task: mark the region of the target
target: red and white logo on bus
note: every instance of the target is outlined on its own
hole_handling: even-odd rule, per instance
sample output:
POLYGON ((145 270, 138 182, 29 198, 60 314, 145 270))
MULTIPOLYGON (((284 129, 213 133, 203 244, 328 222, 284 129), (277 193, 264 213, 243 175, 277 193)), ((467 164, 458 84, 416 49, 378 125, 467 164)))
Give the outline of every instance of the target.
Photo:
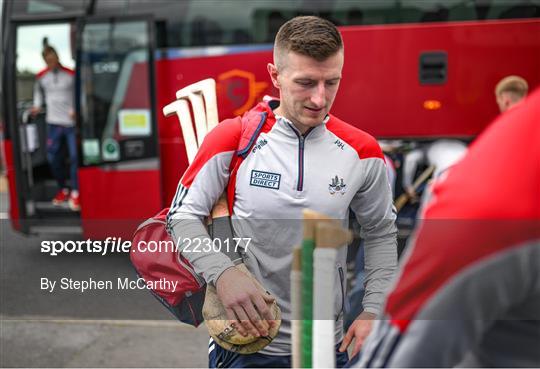
POLYGON ((223 73, 218 76, 218 95, 225 96, 232 105, 234 115, 237 116, 242 114, 251 108, 268 87, 268 82, 258 82, 254 74, 247 71, 237 69, 233 69, 223 73))

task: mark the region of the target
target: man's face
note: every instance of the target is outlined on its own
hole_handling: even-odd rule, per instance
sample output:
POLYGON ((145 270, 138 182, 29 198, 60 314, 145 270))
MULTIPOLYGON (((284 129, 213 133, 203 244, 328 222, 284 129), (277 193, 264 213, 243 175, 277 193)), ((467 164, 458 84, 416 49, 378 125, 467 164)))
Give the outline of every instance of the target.
POLYGON ((53 52, 48 52, 44 57, 45 62, 48 68, 50 69, 54 69, 58 67, 59 65, 59 60, 57 54, 53 52))
POLYGON ((332 106, 339 86, 344 59, 342 50, 321 62, 309 57, 293 52, 289 52, 281 56, 281 67, 279 71, 274 64, 268 64, 268 69, 274 86, 280 90, 280 106, 275 112, 292 121, 299 130, 303 133, 311 127, 320 125, 332 106))

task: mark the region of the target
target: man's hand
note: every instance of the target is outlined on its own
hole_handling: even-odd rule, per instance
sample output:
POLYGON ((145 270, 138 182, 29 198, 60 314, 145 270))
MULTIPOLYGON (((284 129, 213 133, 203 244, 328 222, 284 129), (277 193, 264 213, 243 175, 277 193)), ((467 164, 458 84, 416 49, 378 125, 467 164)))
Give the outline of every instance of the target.
POLYGON ((258 288, 252 279, 244 273, 240 271, 235 267, 231 267, 221 274, 216 283, 217 294, 226 311, 228 318, 241 335, 246 336, 248 332, 256 337, 268 335, 268 330, 276 324, 269 308, 268 304, 274 302, 275 298, 258 288))
POLYGON ((376 317, 376 315, 372 313, 366 312, 362 312, 356 319, 353 323, 349 328, 339 349, 340 352, 344 352, 348 348, 354 337, 355 341, 353 350, 351 356, 354 357, 360 350, 365 340, 369 334, 372 328, 373 321, 376 317))

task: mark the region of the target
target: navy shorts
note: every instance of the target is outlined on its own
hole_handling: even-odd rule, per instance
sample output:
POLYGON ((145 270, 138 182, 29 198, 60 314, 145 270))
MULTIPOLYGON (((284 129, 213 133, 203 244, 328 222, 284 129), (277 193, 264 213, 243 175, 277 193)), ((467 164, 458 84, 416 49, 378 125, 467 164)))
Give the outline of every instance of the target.
MULTIPOLYGON (((290 368, 292 359, 291 355, 282 356, 268 355, 258 353, 246 355, 232 352, 224 349, 218 345, 210 338, 209 349, 209 368, 252 368, 256 367, 269 368, 290 368)), ((348 355, 346 351, 342 353, 337 351, 341 343, 336 346, 336 367, 339 368, 344 367, 348 361, 348 355)))

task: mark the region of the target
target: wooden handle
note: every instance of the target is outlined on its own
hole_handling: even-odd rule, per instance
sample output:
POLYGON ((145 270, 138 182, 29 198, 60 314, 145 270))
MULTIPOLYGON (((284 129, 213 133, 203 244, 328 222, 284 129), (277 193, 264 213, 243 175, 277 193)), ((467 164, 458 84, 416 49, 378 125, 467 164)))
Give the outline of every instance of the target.
POLYGON ((317 223, 318 224, 322 222, 333 225, 338 226, 340 225, 339 221, 331 218, 324 214, 308 209, 303 209, 303 219, 304 239, 309 239, 313 240, 315 237, 317 223))
POLYGON ((338 248, 342 246, 351 242, 353 238, 352 234, 349 230, 342 227, 329 224, 325 223, 321 223, 316 225, 316 236, 315 238, 316 248, 338 248))

